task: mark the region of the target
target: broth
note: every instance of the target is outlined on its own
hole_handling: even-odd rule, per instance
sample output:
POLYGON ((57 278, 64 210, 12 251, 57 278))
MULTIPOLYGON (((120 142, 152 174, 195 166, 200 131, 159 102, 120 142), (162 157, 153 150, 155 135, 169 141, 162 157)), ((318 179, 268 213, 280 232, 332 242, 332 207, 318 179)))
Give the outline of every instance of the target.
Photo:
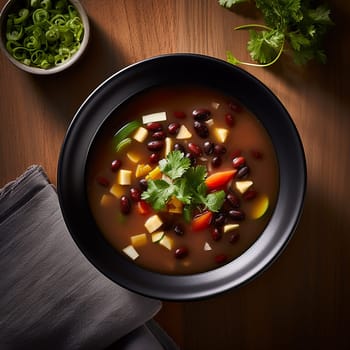
POLYGON ((166 274, 190 274, 211 270, 236 258, 249 248, 264 230, 271 216, 277 199, 279 182, 278 164, 273 146, 268 134, 257 118, 236 100, 217 91, 199 86, 176 86, 172 87, 156 87, 138 94, 116 109, 99 132, 91 148, 88 160, 86 184, 89 203, 94 219, 105 238, 114 248, 144 268, 166 274), (169 156, 175 158, 178 164, 187 163, 187 169, 182 177, 175 179, 165 174, 164 165, 170 166, 169 156), (185 175, 200 169, 206 169, 205 185, 206 191, 194 181, 180 181, 185 175), (196 198, 205 199, 203 204, 182 202, 179 193, 180 184, 186 187, 185 191, 190 192, 192 201, 196 198), (219 211, 216 207, 208 211, 208 194, 221 204, 219 211), (173 194, 169 197, 163 197, 168 190, 173 194), (177 186, 177 192, 171 192, 173 185, 177 186), (151 125, 146 121, 156 119, 151 125), (216 178, 210 175, 219 174, 216 178), (142 123, 144 115, 146 123, 142 123))

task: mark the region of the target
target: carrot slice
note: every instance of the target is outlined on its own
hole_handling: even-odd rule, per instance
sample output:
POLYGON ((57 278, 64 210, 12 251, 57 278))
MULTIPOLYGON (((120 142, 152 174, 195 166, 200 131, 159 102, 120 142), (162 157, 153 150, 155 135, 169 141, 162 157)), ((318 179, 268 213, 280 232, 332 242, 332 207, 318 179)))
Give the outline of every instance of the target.
POLYGON ((210 225, 212 218, 213 214, 209 211, 206 211, 198 215, 193 218, 191 226, 193 231, 199 231, 205 229, 210 225))
POLYGON ((208 176, 205 181, 207 187, 209 191, 211 191, 215 189, 221 188, 229 182, 235 175, 237 171, 238 170, 234 169, 232 170, 218 172, 208 176))

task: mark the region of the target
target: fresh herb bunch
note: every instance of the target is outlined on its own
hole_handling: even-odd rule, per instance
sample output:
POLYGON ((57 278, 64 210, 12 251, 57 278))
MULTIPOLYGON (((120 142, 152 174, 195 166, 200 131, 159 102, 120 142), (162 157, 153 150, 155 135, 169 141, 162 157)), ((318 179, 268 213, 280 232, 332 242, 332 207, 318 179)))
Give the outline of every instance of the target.
POLYGON ((151 206, 157 211, 163 209, 171 198, 175 197, 184 204, 184 218, 189 221, 193 209, 197 207, 215 212, 221 208, 225 198, 225 192, 221 190, 209 194, 205 182, 207 175, 206 167, 201 165, 195 166, 191 166, 190 159, 186 158, 182 152, 178 151, 173 151, 168 154, 167 159, 162 159, 159 163, 159 167, 163 175, 169 177, 166 179, 148 180, 148 186, 147 191, 143 192, 142 198, 153 205, 151 206))
MULTIPOLYGON (((255 0, 256 7, 260 10, 263 16, 265 24, 251 24, 243 25, 233 29, 240 30, 244 29, 249 30, 250 38, 248 42, 247 47, 251 57, 257 64, 254 63, 242 62, 233 55, 231 51, 227 51, 227 60, 233 64, 243 64, 266 67, 271 65, 276 62, 289 46, 291 50, 295 64, 304 64, 313 59, 315 59, 323 63, 326 63, 326 55, 324 51, 321 47, 324 36, 328 29, 333 23, 330 17, 330 9, 324 4, 315 6, 313 0, 255 0)), ((219 4, 227 8, 231 8, 239 3, 248 2, 251 0, 219 0, 219 4)))

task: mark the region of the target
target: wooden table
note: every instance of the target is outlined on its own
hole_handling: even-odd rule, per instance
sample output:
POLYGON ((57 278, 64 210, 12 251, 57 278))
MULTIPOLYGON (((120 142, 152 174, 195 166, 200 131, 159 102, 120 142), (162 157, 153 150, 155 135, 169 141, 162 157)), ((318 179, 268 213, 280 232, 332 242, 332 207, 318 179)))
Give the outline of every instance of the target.
MULTIPOLYGON (((308 186, 304 212, 293 239, 278 260, 263 274, 245 286, 205 301, 181 303, 166 302, 156 319, 184 349, 350 349, 349 327, 350 323, 350 157, 350 96, 348 90, 350 78, 349 69, 348 20, 350 16, 350 3, 342 0, 332 0, 331 5, 335 26, 330 33, 326 44, 329 59, 326 65, 312 64, 305 67, 296 67, 284 58, 271 69, 245 68, 264 82, 280 99, 290 113, 299 131, 305 148, 308 170, 308 186)), ((244 59, 248 59, 245 48, 247 36, 245 32, 233 32, 232 27, 252 21, 243 14, 231 12, 219 6, 217 0, 98 0, 82 0, 91 20, 92 34, 87 54, 71 70, 55 76, 33 76, 18 70, 0 54, 0 186, 17 177, 31 164, 42 164, 52 181, 56 182, 57 162, 61 144, 67 128, 77 108, 97 85, 113 73, 130 64, 155 55, 179 52, 191 52, 205 54, 224 59, 226 50, 230 49, 244 59)), ((0 0, 0 5, 4 6, 5 0, 0 0)))

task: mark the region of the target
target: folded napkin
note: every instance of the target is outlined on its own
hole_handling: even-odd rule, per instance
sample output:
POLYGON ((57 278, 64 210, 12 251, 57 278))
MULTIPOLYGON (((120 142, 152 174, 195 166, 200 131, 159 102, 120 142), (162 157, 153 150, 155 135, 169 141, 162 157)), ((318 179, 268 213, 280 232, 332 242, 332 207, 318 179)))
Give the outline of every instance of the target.
POLYGON ((113 283, 93 267, 78 249, 66 229, 59 206, 56 192, 40 166, 32 166, 19 178, 0 189, 0 349, 5 350, 30 349, 91 349, 95 350, 103 349, 152 318, 160 309, 161 303, 126 290, 113 283))

